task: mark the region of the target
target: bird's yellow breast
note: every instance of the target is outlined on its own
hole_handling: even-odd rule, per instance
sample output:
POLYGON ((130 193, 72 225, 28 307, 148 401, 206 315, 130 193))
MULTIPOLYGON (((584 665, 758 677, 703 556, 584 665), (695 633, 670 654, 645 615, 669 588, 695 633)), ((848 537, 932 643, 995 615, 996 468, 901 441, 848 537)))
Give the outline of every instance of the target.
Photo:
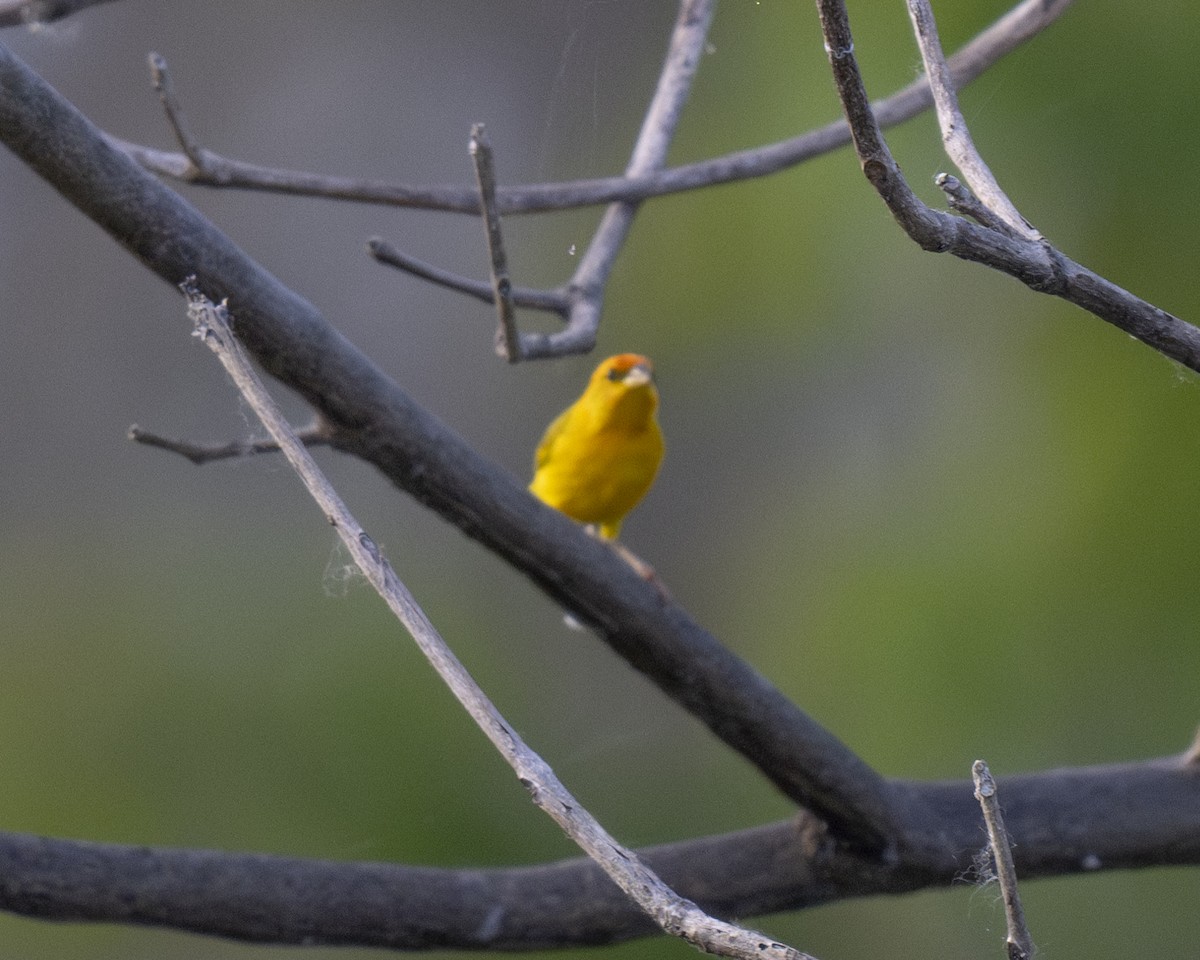
POLYGON ((550 425, 539 445, 535 459, 535 473, 529 489, 544 502, 582 523, 599 525, 602 537, 615 538, 625 515, 645 496, 655 479, 664 451, 662 434, 656 418, 657 394, 649 377, 649 361, 635 355, 620 355, 600 365, 582 396, 550 425), (629 364, 630 369, 639 364, 646 369, 645 377, 614 377, 608 370, 617 361, 629 364))

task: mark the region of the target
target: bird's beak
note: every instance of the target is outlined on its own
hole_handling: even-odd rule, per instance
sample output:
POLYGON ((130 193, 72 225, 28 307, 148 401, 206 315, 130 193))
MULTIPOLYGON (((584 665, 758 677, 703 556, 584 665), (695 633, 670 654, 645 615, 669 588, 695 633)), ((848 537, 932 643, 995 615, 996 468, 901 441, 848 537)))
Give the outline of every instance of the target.
POLYGON ((629 369, 624 379, 625 386, 634 387, 642 386, 651 383, 653 378, 651 368, 644 364, 638 364, 629 369))

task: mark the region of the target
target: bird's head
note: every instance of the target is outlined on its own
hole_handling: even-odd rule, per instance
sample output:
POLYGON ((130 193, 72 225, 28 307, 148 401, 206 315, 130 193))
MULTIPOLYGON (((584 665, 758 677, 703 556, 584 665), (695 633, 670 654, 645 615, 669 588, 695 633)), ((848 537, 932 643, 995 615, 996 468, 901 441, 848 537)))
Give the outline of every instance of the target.
POLYGON ((642 387, 653 383, 653 364, 648 357, 631 353, 624 353, 609 358, 601 363, 592 376, 593 382, 606 381, 628 388, 642 387))
POLYGON ((593 373, 585 396, 594 399, 597 411, 606 411, 600 415, 606 419, 638 425, 649 421, 658 405, 658 395, 653 382, 653 365, 649 358, 638 354, 626 353, 608 358, 599 365, 593 373))

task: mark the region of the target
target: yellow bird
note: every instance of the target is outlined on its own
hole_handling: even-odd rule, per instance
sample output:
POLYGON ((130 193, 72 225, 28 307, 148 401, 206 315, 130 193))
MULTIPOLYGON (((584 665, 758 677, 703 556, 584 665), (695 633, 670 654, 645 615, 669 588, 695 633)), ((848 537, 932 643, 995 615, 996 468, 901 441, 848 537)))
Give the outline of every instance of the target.
POLYGON ((616 540, 623 519, 653 485, 665 448, 656 415, 659 398, 652 379, 652 362, 644 356, 626 353, 611 357, 598 365, 582 395, 549 425, 537 449, 530 491, 545 503, 581 523, 597 526, 602 539, 616 540))

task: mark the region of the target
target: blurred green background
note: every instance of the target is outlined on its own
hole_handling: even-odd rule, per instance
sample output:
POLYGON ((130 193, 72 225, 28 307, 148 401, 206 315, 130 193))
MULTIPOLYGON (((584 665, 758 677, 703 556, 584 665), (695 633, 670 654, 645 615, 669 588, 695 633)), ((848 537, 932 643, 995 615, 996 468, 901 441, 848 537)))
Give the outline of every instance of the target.
MULTIPOLYGON (((887 775, 963 779, 978 756, 1000 773, 1164 755, 1184 748, 1197 722, 1200 395, 1195 378, 1099 320, 977 266, 922 253, 899 232, 844 150, 769 179, 647 203, 613 279, 598 354, 642 350, 657 361, 669 453, 658 485, 623 531, 697 618, 887 775)), ((212 357, 194 343, 179 299, 5 152, 0 155, 3 323, 0 497, 0 829, 98 840, 447 865, 531 863, 575 854, 460 713, 372 594, 345 573, 332 533, 280 460, 195 466, 124 440, 129 424, 202 441, 246 436, 253 426, 212 357)), ((415 182, 469 182, 468 126, 487 122, 505 183, 604 175, 621 169, 659 66, 675 5, 626 1, 161 3, 121 0, 44 29, 7 31, 2 38, 108 132, 156 146, 172 145, 144 66, 151 49, 166 56, 194 128, 210 149, 264 164, 415 182)), ((1187 170, 1200 140, 1199 6, 1118 2, 1080 5, 965 91, 962 105, 977 141, 1018 207, 1069 255, 1184 319, 1200 316, 1194 257, 1199 196, 1187 170)), ((671 840, 783 818, 789 804, 590 636, 564 630, 559 610, 511 570, 353 461, 323 451, 319 459, 453 646, 515 724, 612 831, 632 845, 671 840)), ((486 455, 523 478, 543 425, 575 395, 597 357, 508 367, 492 355, 490 309, 375 265, 362 250, 372 234, 461 273, 485 276, 481 227, 472 218, 187 188, 192 201, 486 455)), ((786 137, 839 115, 811 4, 725 0, 672 159, 678 163, 786 137)), ((1044 957, 1191 956, 1200 937, 1198 872, 1178 869, 1029 882, 1022 893, 1044 957)), ((1004 920, 994 890, 963 887, 755 920, 756 925, 826 960, 901 955, 1000 956, 1004 920)), ((53 924, 0 915, 0 958, 263 958, 299 954, 153 930, 53 924)), ((509 254, 517 283, 550 286, 567 278, 599 211, 508 219, 509 254)), ((852 4, 858 54, 875 97, 908 83, 920 68, 902 4, 852 4)), ((949 167, 927 115, 888 134, 895 154, 921 195, 937 203, 932 177, 949 167)), ((1004 2, 959 2, 939 8, 943 41, 953 49, 1003 13, 1004 2)), ((604 952, 630 958, 692 953, 660 938, 604 952)), ((312 959, 368 952, 304 950, 312 959)))

